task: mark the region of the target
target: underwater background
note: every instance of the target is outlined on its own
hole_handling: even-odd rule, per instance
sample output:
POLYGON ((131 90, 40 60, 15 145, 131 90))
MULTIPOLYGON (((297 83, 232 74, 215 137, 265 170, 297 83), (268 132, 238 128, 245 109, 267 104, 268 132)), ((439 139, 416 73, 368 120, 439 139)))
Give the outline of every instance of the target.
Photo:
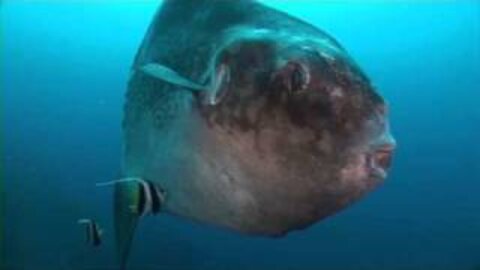
MULTIPOLYGON (((375 270, 420 269, 479 270, 480 263, 480 1, 358 1, 271 0, 262 2, 314 24, 338 39, 369 76, 390 105, 392 130, 398 145, 390 175, 384 185, 353 206, 311 227, 279 239, 249 237, 165 215, 143 221, 137 233, 130 262, 131 270, 164 269, 282 269, 375 270)), ((1 40, 2 192, 3 212, 1 216, 3 239, 2 269, 115 269, 112 222, 112 189, 94 187, 95 183, 118 178, 120 170, 122 109, 130 65, 160 1, 44 1, 5 0, 1 2, 1 40), (106 230, 103 247, 93 249, 85 244, 83 228, 77 225, 77 218, 95 217, 106 230)))

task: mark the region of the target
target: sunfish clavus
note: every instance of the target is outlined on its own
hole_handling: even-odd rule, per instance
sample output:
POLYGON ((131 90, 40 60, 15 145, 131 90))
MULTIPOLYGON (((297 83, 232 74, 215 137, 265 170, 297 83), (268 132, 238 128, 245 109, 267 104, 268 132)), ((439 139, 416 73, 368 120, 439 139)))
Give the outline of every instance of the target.
MULTIPOLYGON (((280 236, 292 230, 301 229, 344 208, 378 185, 385 178, 395 144, 389 130, 386 104, 365 75, 338 42, 312 25, 250 0, 229 1, 217 0, 166 0, 157 13, 134 60, 126 98, 124 122, 123 176, 127 178, 137 178, 159 186, 165 193, 162 210, 168 213, 254 235, 280 236)), ((129 210, 133 201, 138 200, 138 184, 126 182, 115 186, 115 220, 118 252, 124 267, 136 225, 140 215, 129 210)))

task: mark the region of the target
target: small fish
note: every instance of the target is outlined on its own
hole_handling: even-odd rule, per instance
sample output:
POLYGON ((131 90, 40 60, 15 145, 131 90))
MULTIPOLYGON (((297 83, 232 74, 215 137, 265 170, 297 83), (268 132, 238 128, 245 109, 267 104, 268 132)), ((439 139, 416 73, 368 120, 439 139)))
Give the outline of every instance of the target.
POLYGON ((92 247, 97 247, 101 245, 102 241, 103 230, 100 227, 97 222, 91 219, 80 219, 79 221, 78 219, 78 224, 85 224, 86 226, 86 234, 87 244, 94 246, 92 247))
POLYGON ((135 182, 138 184, 137 191, 137 196, 133 197, 130 204, 130 210, 141 217, 145 216, 149 214, 155 215, 159 213, 165 201, 166 197, 166 192, 161 188, 150 181, 135 177, 130 177, 103 183, 97 183, 96 186, 104 186, 113 185, 121 183, 135 182))

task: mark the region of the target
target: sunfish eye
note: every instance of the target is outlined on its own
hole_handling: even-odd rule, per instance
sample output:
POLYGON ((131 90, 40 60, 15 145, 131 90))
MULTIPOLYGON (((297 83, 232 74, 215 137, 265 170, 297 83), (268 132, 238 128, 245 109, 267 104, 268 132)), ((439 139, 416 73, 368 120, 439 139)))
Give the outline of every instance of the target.
POLYGON ((299 91, 303 90, 307 87, 309 80, 309 74, 307 69, 303 65, 296 63, 294 63, 292 69, 289 81, 289 87, 288 87, 291 93, 295 93, 299 91))

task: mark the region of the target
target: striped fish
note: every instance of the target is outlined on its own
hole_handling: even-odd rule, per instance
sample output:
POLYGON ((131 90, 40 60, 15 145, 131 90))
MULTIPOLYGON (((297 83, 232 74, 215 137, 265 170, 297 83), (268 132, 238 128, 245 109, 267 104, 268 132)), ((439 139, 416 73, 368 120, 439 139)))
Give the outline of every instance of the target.
POLYGON ((96 184, 96 186, 105 186, 118 184, 123 183, 135 182, 138 184, 137 189, 137 196, 135 196, 136 199, 131 202, 130 207, 131 211, 137 215, 141 217, 145 216, 149 214, 155 215, 159 213, 165 201, 166 192, 161 188, 150 181, 135 177, 130 177, 103 183, 96 184))
POLYGON ((79 225, 80 224, 85 224, 86 230, 86 239, 87 244, 94 246, 92 247, 97 247, 101 245, 102 241, 102 237, 103 231, 100 227, 97 222, 91 219, 82 219, 78 220, 79 225))

